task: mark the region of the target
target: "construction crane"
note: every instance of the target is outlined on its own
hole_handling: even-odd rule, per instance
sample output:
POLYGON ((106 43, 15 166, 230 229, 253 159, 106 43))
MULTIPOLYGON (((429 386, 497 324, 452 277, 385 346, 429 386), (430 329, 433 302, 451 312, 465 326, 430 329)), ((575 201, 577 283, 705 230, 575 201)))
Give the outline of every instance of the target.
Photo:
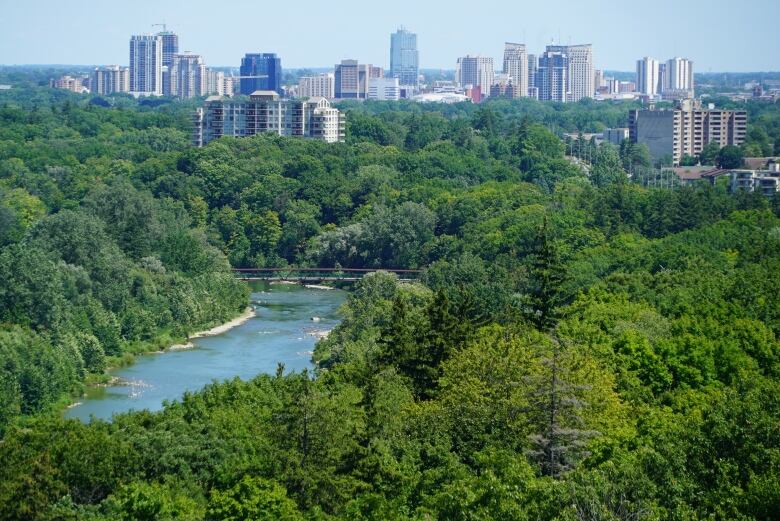
POLYGON ((165 22, 161 23, 153 24, 150 25, 153 27, 162 27, 163 29, 162 33, 163 32, 167 32, 167 26, 165 22))

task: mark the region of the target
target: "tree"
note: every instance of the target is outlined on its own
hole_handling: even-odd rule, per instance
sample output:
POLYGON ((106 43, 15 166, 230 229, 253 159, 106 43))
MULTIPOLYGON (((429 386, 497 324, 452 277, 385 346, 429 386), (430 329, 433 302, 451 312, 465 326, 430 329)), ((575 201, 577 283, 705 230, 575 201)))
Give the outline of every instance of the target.
POLYGON ((742 167, 743 163, 743 154, 742 149, 734 145, 726 145, 718 151, 717 162, 717 167, 725 169, 734 169, 742 167))
POLYGON ((244 476, 236 485, 224 491, 218 490, 212 490, 207 512, 207 519, 225 521, 270 521, 274 520, 287 521, 295 521, 303 519, 294 501, 289 498, 284 487, 273 481, 257 477, 244 476))
POLYGON ((535 251, 531 256, 531 262, 529 267, 528 286, 523 310, 525 315, 534 326, 541 331, 548 331, 554 328, 559 316, 559 308, 563 303, 563 295, 561 289, 566 277, 554 242, 550 235, 546 215, 536 237, 535 251))

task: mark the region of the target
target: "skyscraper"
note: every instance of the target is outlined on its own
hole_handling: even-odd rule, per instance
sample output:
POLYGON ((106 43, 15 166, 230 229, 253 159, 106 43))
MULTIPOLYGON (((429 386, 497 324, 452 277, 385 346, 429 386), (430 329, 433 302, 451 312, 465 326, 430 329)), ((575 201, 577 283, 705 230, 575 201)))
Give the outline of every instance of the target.
POLYGON ((240 94, 249 95, 258 90, 269 91, 274 91, 281 95, 281 84, 282 72, 281 59, 274 53, 247 53, 241 62, 240 71, 240 94))
POLYGON ((417 35, 402 27, 391 35, 390 65, 391 77, 398 78, 401 85, 417 86, 418 82, 419 68, 419 56, 417 48, 417 35))
POLYGON ((503 60, 503 72, 509 76, 509 80, 514 87, 512 90, 518 97, 527 97, 529 84, 528 79, 528 57, 525 44, 512 43, 508 42, 505 45, 503 60))
POLYGON ((537 77, 538 63, 538 57, 534 54, 528 54, 528 96, 538 100, 539 96, 539 93, 537 77))
POLYGON ((150 35, 132 35, 130 42, 130 58, 129 62, 130 76, 129 84, 130 92, 152 95, 162 95, 163 91, 162 70, 162 38, 158 35, 150 35))
POLYGON ((569 65, 568 56, 565 52, 547 50, 539 59, 536 77, 536 81, 538 88, 538 99, 544 101, 548 101, 567 102, 567 90, 569 65))
POLYGON ((208 78, 205 65, 203 59, 200 55, 184 54, 175 54, 169 67, 170 89, 170 94, 182 98, 190 98, 200 96, 206 94, 208 90, 208 78))
POLYGON ((173 60, 173 56, 179 53, 179 42, 178 35, 170 31, 165 30, 156 34, 162 38, 162 66, 170 66, 173 60))
POLYGON ((547 51, 561 54, 566 56, 567 63, 566 92, 567 93, 565 101, 576 102, 584 98, 594 98, 594 72, 592 50, 591 44, 583 44, 581 45, 573 45, 559 46, 553 45, 547 46, 547 51))
POLYGON ((298 97, 322 97, 327 99, 331 99, 335 97, 335 78, 333 73, 323 73, 315 76, 306 76, 299 78, 298 93, 298 97))
POLYGON ((482 94, 489 93, 494 81, 493 57, 473 56, 468 55, 458 59, 457 64, 456 79, 462 87, 470 86, 479 88, 482 94))
POLYGON ((637 72, 637 91, 648 96, 654 96, 660 93, 660 78, 659 61, 649 57, 645 57, 637 62, 636 70, 637 72))

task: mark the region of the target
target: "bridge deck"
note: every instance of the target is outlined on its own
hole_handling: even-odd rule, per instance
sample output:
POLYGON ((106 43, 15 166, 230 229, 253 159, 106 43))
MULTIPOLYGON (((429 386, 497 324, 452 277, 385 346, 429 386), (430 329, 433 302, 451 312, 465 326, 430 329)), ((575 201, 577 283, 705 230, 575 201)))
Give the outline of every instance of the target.
POLYGON ((251 281, 278 281, 313 282, 333 281, 354 282, 362 279, 365 275, 381 271, 396 274, 400 282, 409 282, 417 279, 423 270, 401 269, 373 269, 351 268, 291 268, 236 268, 232 270, 240 280, 251 281))

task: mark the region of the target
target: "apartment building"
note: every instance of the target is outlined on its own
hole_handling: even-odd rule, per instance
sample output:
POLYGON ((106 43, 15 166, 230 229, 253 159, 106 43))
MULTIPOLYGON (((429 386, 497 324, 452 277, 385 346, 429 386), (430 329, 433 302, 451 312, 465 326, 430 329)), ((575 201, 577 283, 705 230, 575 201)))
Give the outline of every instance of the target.
POLYGON ((306 76, 299 78, 297 97, 321 97, 332 100, 335 96, 335 75, 332 73, 324 73, 314 76, 306 76))
POLYGON ((694 100, 681 100, 674 109, 664 110, 656 110, 654 104, 648 109, 640 110, 636 109, 629 111, 629 130, 630 140, 635 143, 647 144, 654 162, 670 156, 673 164, 677 166, 684 155, 697 156, 708 143, 715 143, 722 147, 728 145, 740 145, 745 141, 747 122, 747 112, 743 110, 717 110, 712 107, 702 108, 701 103, 694 100))
POLYGON ((208 84, 209 77, 203 59, 200 55, 186 54, 174 54, 169 68, 168 79, 170 83, 167 90, 171 95, 185 99, 204 95, 209 92, 208 84))
POLYGON ((503 73, 508 75, 508 84, 511 84, 513 88, 507 93, 506 87, 504 87, 504 95, 508 97, 524 97, 528 96, 529 78, 529 70, 528 57, 525 44, 506 42, 505 45, 503 59, 503 73))
POLYGON ((92 72, 90 82, 91 92, 98 94, 105 95, 124 92, 129 92, 129 68, 116 65, 108 65, 110 66, 98 67, 92 72))
POLYGON ((325 141, 330 143, 344 141, 345 135, 345 121, 342 113, 331 105, 325 98, 312 98, 308 100, 284 100, 274 91, 256 91, 250 95, 249 100, 241 102, 218 96, 209 97, 202 108, 197 109, 194 119, 193 145, 202 146, 223 136, 243 137, 269 132, 282 136, 294 136, 325 141))
POLYGON ((458 59, 456 67, 456 80, 461 87, 465 88, 469 86, 478 89, 481 95, 488 95, 491 87, 494 83, 494 70, 492 57, 474 56, 468 55, 458 59))
POLYGON ((579 45, 550 45, 546 47, 546 54, 558 55, 564 58, 566 66, 566 76, 565 80, 566 90, 566 98, 561 101, 576 102, 584 98, 593 98, 595 93, 594 84, 594 72, 592 44, 581 44, 579 45))
POLYGON ((162 62, 163 54, 163 41, 160 35, 131 35, 129 59, 129 91, 141 95, 163 95, 163 66, 162 62))

